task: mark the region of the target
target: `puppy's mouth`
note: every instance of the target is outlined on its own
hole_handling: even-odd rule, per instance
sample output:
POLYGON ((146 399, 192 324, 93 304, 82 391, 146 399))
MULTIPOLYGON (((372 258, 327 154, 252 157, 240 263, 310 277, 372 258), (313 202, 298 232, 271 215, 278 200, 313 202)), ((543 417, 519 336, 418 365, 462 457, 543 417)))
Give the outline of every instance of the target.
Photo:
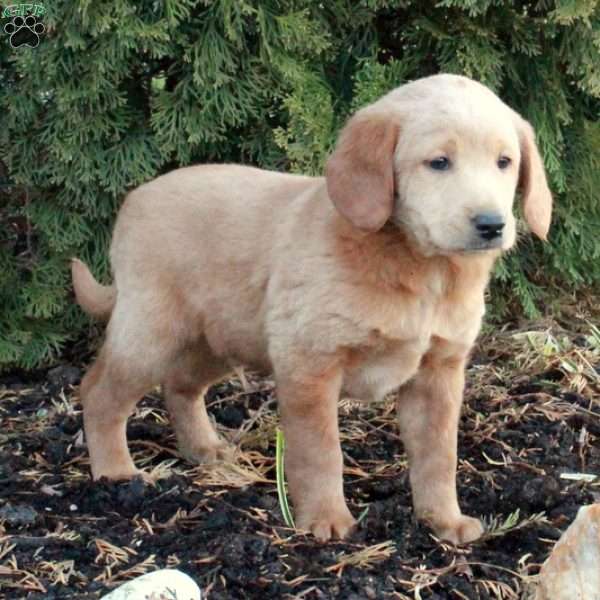
POLYGON ((493 250, 501 250, 503 247, 503 238, 496 238, 496 239, 487 241, 481 240, 476 240, 468 244, 463 248, 459 251, 466 253, 479 253, 488 251, 493 250))
POLYGON ((496 252, 505 250, 502 239, 497 239, 486 241, 478 239, 471 241, 464 245, 448 247, 439 249, 441 254, 457 254, 468 255, 483 254, 487 252, 496 252))

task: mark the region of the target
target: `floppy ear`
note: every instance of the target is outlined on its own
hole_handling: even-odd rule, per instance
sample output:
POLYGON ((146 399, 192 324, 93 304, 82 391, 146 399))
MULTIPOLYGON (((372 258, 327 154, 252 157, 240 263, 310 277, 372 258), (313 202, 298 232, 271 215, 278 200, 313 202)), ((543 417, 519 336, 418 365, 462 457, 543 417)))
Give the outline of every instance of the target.
POLYGON ((521 158, 518 187, 522 195, 524 216, 533 233, 542 240, 546 240, 551 221, 552 207, 552 196, 548 186, 545 172, 542 160, 535 142, 534 130, 528 122, 519 117, 518 129, 521 153, 521 158))
POLYGON ((383 116, 363 111, 352 117, 341 133, 334 152, 327 162, 326 169, 327 190, 332 201, 337 210, 356 227, 365 231, 376 231, 381 228, 392 214, 395 192, 393 156, 399 133, 399 126, 383 116))

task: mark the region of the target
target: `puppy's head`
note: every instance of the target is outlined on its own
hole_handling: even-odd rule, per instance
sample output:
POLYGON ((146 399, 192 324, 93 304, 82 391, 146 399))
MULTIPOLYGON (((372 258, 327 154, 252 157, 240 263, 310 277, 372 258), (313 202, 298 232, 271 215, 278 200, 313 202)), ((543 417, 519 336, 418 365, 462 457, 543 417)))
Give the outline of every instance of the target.
POLYGON ((376 231, 390 220, 411 236, 425 255, 447 254, 511 248, 516 236, 515 220, 512 211, 515 192, 518 188, 522 194, 524 215, 531 229, 539 237, 545 240, 550 225, 552 199, 531 126, 483 85, 463 77, 451 75, 437 75, 402 86, 354 115, 342 131, 335 150, 326 166, 327 189, 332 202, 340 213, 358 228, 367 231, 376 231))

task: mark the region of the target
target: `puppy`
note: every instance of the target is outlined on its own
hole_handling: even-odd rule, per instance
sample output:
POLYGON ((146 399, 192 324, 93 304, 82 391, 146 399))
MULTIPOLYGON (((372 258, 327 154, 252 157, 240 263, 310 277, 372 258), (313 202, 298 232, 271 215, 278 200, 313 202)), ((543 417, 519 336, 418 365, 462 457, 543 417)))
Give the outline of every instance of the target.
POLYGON ((353 115, 342 131, 323 178, 291 175, 232 165, 206 165, 178 169, 130 192, 118 214, 111 249, 114 284, 100 286, 82 262, 73 261, 73 282, 79 304, 92 315, 109 320, 104 345, 81 385, 85 429, 93 478, 124 479, 138 474, 127 447, 126 420, 143 394, 161 383, 183 457, 196 462, 222 458, 228 448, 213 429, 205 408, 203 392, 238 363, 274 372, 287 451, 286 468, 298 526, 323 540, 345 537, 356 523, 344 500, 337 409, 340 393, 371 401, 397 390, 398 421, 410 463, 414 510, 440 537, 455 543, 469 542, 482 534, 480 521, 461 514, 456 495, 457 435, 466 360, 478 333, 484 311, 484 292, 495 259, 515 243, 514 194, 521 190, 525 218, 535 235, 545 240, 551 219, 552 200, 531 126, 483 85, 456 75, 436 75, 404 85, 353 115))

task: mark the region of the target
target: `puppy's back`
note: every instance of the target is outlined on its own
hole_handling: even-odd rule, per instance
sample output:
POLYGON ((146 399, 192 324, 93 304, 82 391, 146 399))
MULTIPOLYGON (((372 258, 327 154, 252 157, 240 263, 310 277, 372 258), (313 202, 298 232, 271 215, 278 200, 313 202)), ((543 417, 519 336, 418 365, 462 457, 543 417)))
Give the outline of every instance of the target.
POLYGON ((128 195, 117 218, 111 248, 111 261, 119 300, 128 311, 141 310, 151 318, 159 312, 165 320, 180 319, 182 328, 201 329, 226 354, 235 354, 241 359, 255 355, 264 356, 263 324, 264 302, 276 230, 289 218, 295 203, 302 202, 303 193, 319 183, 319 178, 284 174, 234 165, 204 165, 178 169, 139 187, 128 195))
POLYGON ((230 265, 245 257, 259 260, 263 241, 267 240, 284 217, 287 209, 302 192, 313 183, 314 178, 279 173, 235 165, 202 165, 175 170, 135 189, 125 199, 116 223, 111 250, 111 259, 117 279, 120 270, 133 261, 156 261, 154 267, 163 264, 170 269, 180 268, 189 272, 190 264, 201 258, 204 263, 209 259, 219 266, 230 265))

